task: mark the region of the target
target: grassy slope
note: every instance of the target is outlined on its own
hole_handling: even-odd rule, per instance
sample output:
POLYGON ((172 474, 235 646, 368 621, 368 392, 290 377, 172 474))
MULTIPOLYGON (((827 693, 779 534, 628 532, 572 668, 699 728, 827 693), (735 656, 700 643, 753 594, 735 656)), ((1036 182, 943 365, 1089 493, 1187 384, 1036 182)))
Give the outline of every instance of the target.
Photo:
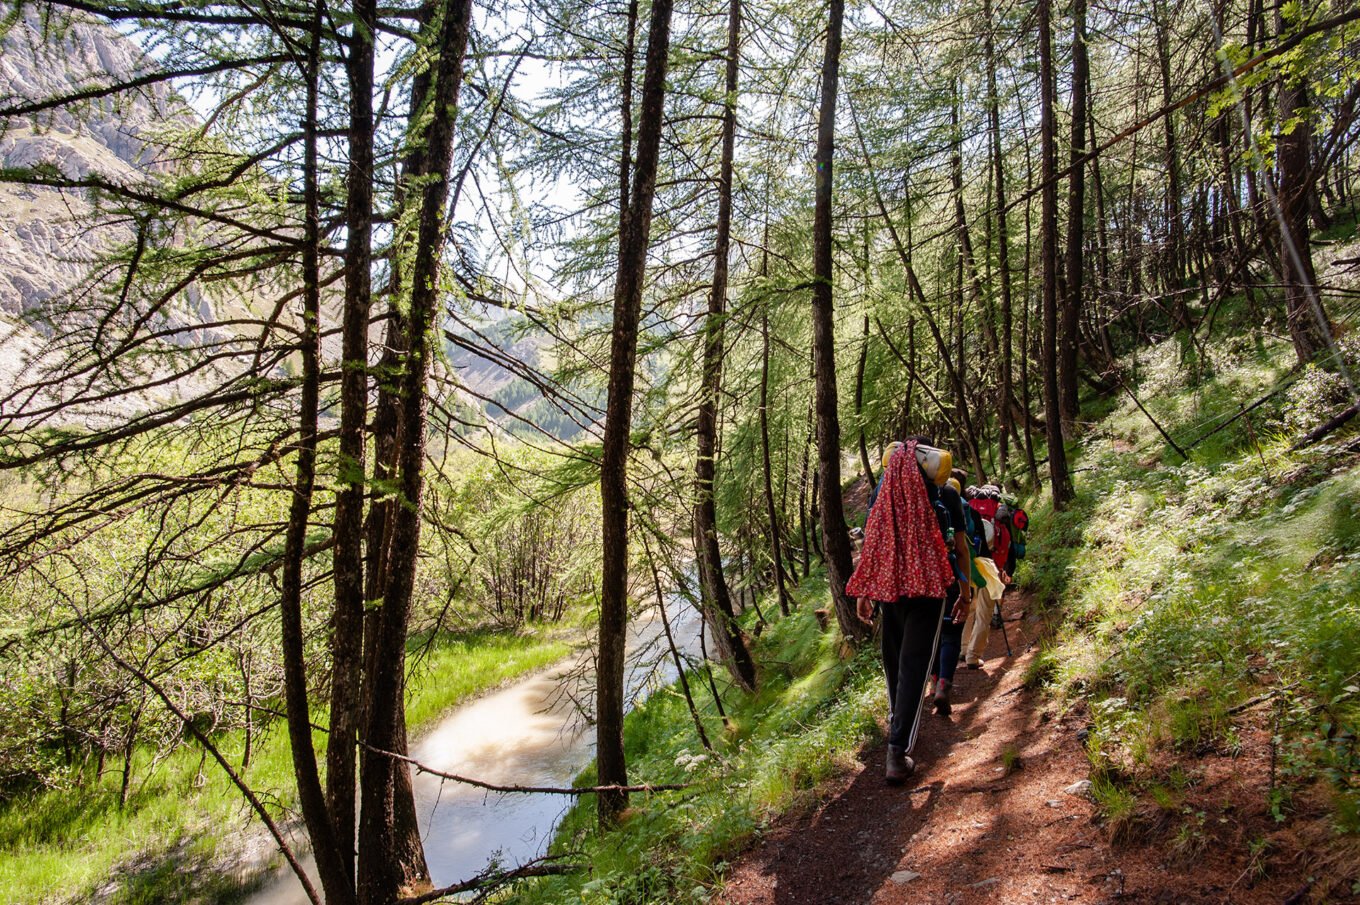
MULTIPOLYGON (((228 901, 241 889, 241 878, 223 859, 235 857, 232 843, 249 825, 241 795, 210 760, 200 771, 201 752, 185 746, 156 764, 151 750, 137 752, 130 799, 125 809, 117 808, 120 772, 110 768, 101 783, 44 792, 11 803, 0 811, 0 902, 27 903, 87 898, 116 875, 120 885, 109 893, 109 902, 228 901)), ((548 665, 568 653, 568 645, 551 637, 484 632, 439 638, 414 670, 407 717, 414 732, 430 725, 450 707, 504 681, 548 665)), ((261 740, 245 778, 255 790, 269 794, 277 812, 292 808, 294 791, 290 753, 285 732, 277 725, 261 740)), ((229 758, 239 757, 243 740, 238 733, 216 739, 229 758)), ((325 736, 317 733, 317 750, 324 750, 325 736)), ((313 713, 313 720, 324 722, 325 712, 313 713)))
MULTIPOLYGON (((816 785, 844 770, 868 735, 877 730, 875 715, 883 709, 885 696, 874 653, 868 650, 849 660, 840 658, 838 633, 820 630, 810 602, 825 596, 825 582, 814 578, 799 596, 807 603, 766 628, 754 647, 762 669, 758 694, 747 697, 716 676, 731 725, 724 730, 701 674, 691 674, 691 683, 715 750, 705 753, 677 685, 660 690, 627 718, 625 731, 630 773, 635 781, 692 783, 691 789, 647 797, 635 796, 622 828, 600 837, 594 830, 594 799, 587 798, 567 815, 552 849, 591 866, 589 873, 540 881, 513 894, 518 903, 622 903, 705 902, 727 859, 736 854, 773 816, 814 799, 816 785)), ((593 770, 578 778, 583 785, 593 782, 593 770)), ((772 600, 764 611, 778 613, 772 600)))
MULTIPOLYGON (((1035 681, 1045 681, 1057 707, 1088 706, 1094 718, 1089 744, 1098 799, 1113 826, 1130 819, 1147 800, 1175 811, 1177 786, 1193 780, 1181 761, 1207 749, 1232 752, 1238 726, 1252 714, 1228 711, 1267 692, 1281 700, 1280 781, 1268 802, 1282 820, 1290 818, 1294 792, 1325 786, 1329 818, 1342 835, 1360 832, 1359 758, 1354 743, 1360 707, 1360 467, 1360 454, 1342 449, 1355 430, 1300 454, 1287 452, 1294 436, 1324 419, 1337 406, 1336 380, 1312 369, 1294 381, 1289 344, 1259 331, 1260 318, 1242 305, 1222 311, 1206 362, 1171 339, 1142 354, 1135 366, 1141 401, 1183 446, 1289 379, 1289 387, 1251 415, 1201 442, 1184 464, 1128 398, 1092 402, 1085 414, 1093 423, 1077 454, 1079 500, 1057 517, 1042 500, 1033 506, 1032 556, 1020 579, 1057 609, 1059 629, 1037 662, 1035 681)), ((874 715, 885 706, 874 652, 840 661, 835 632, 821 633, 805 608, 767 630, 756 649, 766 669, 760 694, 748 700, 722 687, 736 728, 721 734, 711 702, 703 709, 711 733, 720 736, 716 755, 704 756, 679 693, 667 688, 626 720, 631 775, 655 783, 689 778, 692 790, 636 800, 622 829, 596 836, 590 799, 571 811, 554 848, 592 866, 590 874, 539 882, 508 897, 518 903, 642 903, 707 901, 728 859, 777 814, 813 799, 818 782, 837 772, 875 728, 874 715)))
POLYGON ((1061 608, 1061 628, 1037 665, 1059 707, 1088 706, 1092 723, 1088 744, 1097 799, 1117 836, 1149 811, 1193 818, 1181 800, 1199 754, 1239 755, 1248 729, 1276 734, 1277 781, 1259 800, 1281 824, 1301 815, 1329 823, 1336 841, 1360 834, 1360 756, 1355 743, 1360 716, 1360 454, 1350 444, 1357 434, 1353 426, 1300 453, 1288 451, 1295 438, 1346 404, 1338 379, 1311 367, 1294 381, 1289 344, 1261 333, 1260 318, 1241 306, 1224 314, 1209 350, 1212 362, 1184 357, 1179 340, 1169 340, 1139 356, 1136 366, 1143 404, 1183 447, 1286 381, 1288 386, 1256 411, 1194 448, 1184 463, 1127 397, 1103 403, 1076 459, 1079 501, 1059 517, 1036 505, 1033 558, 1025 581, 1061 608))

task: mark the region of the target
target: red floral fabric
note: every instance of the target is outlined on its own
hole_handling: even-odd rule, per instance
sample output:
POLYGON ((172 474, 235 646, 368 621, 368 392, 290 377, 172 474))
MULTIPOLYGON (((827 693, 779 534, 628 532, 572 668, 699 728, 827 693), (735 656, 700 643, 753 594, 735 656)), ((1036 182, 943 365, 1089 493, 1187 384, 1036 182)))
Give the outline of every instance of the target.
POLYGON ((865 528, 865 539, 859 564, 846 587, 847 595, 892 603, 902 597, 943 598, 954 577, 945 543, 916 460, 916 441, 909 441, 892 456, 865 528))

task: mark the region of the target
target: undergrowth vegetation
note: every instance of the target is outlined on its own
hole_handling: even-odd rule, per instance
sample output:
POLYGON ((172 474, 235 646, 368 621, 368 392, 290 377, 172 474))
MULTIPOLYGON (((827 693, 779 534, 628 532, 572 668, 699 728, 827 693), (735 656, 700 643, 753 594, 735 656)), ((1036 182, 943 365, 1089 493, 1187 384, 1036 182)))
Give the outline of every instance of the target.
MULTIPOLYGON (((1253 731, 1272 762, 1264 807, 1281 824, 1298 815, 1326 819, 1336 834, 1360 833, 1360 597, 1360 443, 1352 426, 1296 453, 1290 445, 1348 403, 1345 382, 1334 370, 1288 370, 1288 342, 1266 333, 1248 303, 1240 299, 1219 315, 1219 334, 1193 347, 1174 337, 1137 355, 1138 398, 1189 458, 1185 460, 1126 394, 1104 409, 1080 443, 1077 505, 1059 515, 1035 506, 1032 562, 1023 579, 1047 601, 1061 604, 1060 628, 1031 673, 1045 680, 1060 709, 1089 706, 1088 749, 1096 798, 1115 838, 1136 831, 1143 806, 1182 816, 1173 847, 1193 854, 1204 817, 1183 805, 1195 758, 1210 753, 1239 757, 1253 731)), ((1354 365, 1356 343, 1343 341, 1342 350, 1354 365)))
MULTIPOLYGON (((701 673, 691 674, 692 688, 715 749, 703 749, 680 691, 673 685, 659 691, 626 718, 625 733, 633 781, 691 784, 684 791, 634 797, 620 829, 601 835, 596 831, 594 802, 587 797, 569 812, 558 830, 551 852, 592 867, 588 873, 541 880, 513 896, 516 903, 605 905, 652 902, 705 903, 728 862, 776 815, 813 802, 817 785, 849 768, 865 739, 878 728, 875 717, 885 697, 875 651, 866 649, 850 659, 843 659, 839 634, 822 628, 808 602, 765 628, 754 647, 762 669, 759 692, 746 697, 715 674, 728 719, 725 729, 701 673)), ((806 602, 825 596, 825 579, 814 576, 799 596, 806 602)), ((593 784, 593 769, 579 776, 579 784, 593 784)))
MULTIPOLYGON (((121 769, 106 769, 102 777, 75 775, 68 785, 22 795, 7 801, 0 811, 0 902, 36 902, 98 899, 109 903, 233 901, 243 891, 243 883, 277 856, 231 781, 198 745, 181 745, 165 753, 144 745, 134 753, 131 772, 133 782, 126 803, 120 806, 121 769)), ((478 631, 413 642, 407 715, 416 734, 458 703, 482 691, 561 659, 570 649, 566 642, 552 635, 478 631)), ((256 790, 271 790, 266 799, 276 816, 286 820, 296 806, 290 748, 282 723, 275 723, 256 739, 249 767, 239 772, 256 790)), ((213 742, 239 767, 244 753, 244 734, 237 731, 218 735, 213 742)), ((325 749, 324 733, 317 732, 318 751, 325 749)), ((324 723, 323 710, 315 718, 324 723)))

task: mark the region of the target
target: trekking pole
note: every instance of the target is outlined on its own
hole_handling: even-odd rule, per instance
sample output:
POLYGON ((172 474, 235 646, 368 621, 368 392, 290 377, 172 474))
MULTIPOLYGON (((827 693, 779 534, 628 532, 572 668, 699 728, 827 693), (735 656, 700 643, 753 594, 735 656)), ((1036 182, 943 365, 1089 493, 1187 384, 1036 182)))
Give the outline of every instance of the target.
POLYGON ((1004 639, 1008 657, 1013 657, 1013 655, 999 601, 994 602, 994 613, 992 619, 992 629, 1000 628, 1004 639))

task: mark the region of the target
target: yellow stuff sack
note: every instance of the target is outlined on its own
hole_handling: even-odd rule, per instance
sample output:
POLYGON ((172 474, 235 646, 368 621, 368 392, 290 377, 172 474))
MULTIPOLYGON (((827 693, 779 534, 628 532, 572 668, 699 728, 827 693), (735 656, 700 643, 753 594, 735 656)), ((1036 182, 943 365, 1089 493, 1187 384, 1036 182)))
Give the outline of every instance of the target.
POLYGON ((916 458, 928 479, 938 486, 944 486, 950 477, 953 466, 951 452, 918 444, 916 448, 916 458))
MULTIPOLYGON (((953 467, 951 452, 920 444, 916 448, 916 458, 928 479, 938 486, 943 486, 949 479, 953 467)), ((886 471, 893 455, 902 444, 899 440, 888 445, 883 457, 881 467, 886 471)))

